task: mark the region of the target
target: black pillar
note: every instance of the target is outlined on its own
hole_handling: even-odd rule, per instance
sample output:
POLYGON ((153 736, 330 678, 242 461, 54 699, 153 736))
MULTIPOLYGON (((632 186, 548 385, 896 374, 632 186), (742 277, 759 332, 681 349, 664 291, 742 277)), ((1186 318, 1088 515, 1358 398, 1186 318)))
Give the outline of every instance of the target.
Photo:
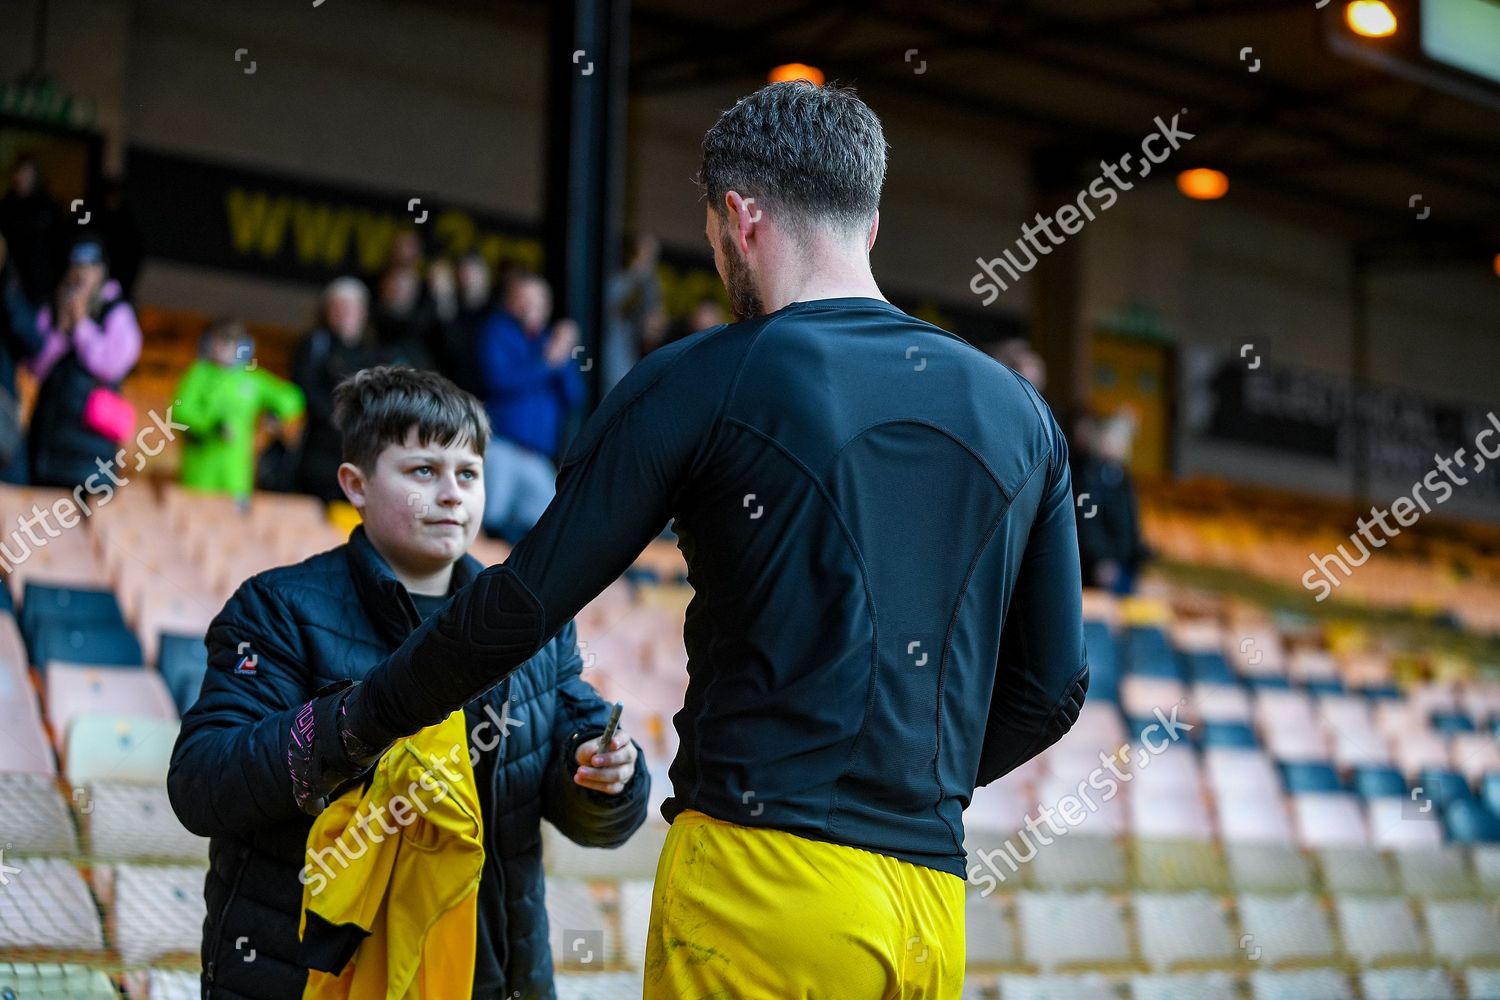
POLYGON ((577 356, 588 387, 588 410, 598 403, 601 365, 601 343, 606 321, 605 284, 619 263, 623 209, 624 135, 628 61, 628 0, 556 0, 549 4, 545 217, 542 228, 546 275, 555 290, 555 315, 571 317, 578 323, 582 352, 577 356))

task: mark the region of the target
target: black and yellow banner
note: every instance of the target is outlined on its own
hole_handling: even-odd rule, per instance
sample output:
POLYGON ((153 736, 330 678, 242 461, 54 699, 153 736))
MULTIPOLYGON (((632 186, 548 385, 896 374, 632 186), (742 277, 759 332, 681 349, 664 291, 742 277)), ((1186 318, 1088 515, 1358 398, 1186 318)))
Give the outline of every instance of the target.
POLYGON ((128 153, 126 197, 141 228, 146 254, 178 261, 321 283, 341 274, 370 275, 382 267, 394 236, 404 228, 421 231, 429 256, 455 256, 476 248, 494 264, 514 259, 539 270, 542 249, 534 228, 522 222, 421 194, 382 192, 346 185, 324 184, 284 174, 203 161, 133 146, 128 153))

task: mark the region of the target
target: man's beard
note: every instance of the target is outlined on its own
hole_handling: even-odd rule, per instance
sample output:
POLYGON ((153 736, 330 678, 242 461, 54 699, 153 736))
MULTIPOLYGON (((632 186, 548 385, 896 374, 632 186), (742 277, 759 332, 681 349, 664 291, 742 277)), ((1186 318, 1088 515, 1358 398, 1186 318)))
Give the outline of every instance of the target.
POLYGON ((738 253, 738 249, 727 235, 721 232, 721 250, 726 263, 725 287, 730 301, 731 311, 737 321, 745 321, 762 316, 765 310, 746 260, 738 253))

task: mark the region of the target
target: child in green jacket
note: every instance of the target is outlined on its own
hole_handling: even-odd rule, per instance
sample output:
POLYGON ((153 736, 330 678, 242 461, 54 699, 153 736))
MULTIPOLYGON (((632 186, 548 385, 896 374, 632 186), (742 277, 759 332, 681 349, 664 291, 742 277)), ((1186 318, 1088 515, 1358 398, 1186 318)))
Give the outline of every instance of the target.
POLYGON ((255 435, 258 418, 264 413, 274 421, 288 421, 303 415, 305 398, 297 386, 258 367, 253 357, 253 342, 239 321, 227 319, 213 322, 204 333, 200 358, 189 367, 178 387, 174 403, 176 420, 188 425, 181 459, 181 483, 191 489, 248 499, 254 487, 255 435))

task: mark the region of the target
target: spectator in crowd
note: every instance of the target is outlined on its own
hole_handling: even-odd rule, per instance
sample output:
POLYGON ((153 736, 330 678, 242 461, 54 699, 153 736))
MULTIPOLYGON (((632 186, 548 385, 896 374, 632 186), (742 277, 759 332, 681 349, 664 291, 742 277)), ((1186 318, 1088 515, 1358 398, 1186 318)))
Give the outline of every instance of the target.
POLYGON ((253 341, 239 321, 223 318, 210 325, 203 335, 200 356, 188 369, 176 389, 175 420, 188 425, 182 451, 181 478, 183 485, 201 492, 225 494, 247 502, 254 487, 256 429, 263 414, 275 434, 282 423, 300 417, 305 407, 302 392, 296 385, 275 376, 255 363, 253 341))
POLYGON ((578 339, 577 325, 565 318, 552 322, 552 292, 547 282, 537 275, 518 275, 504 290, 504 308, 483 325, 478 346, 480 375, 485 389, 484 401, 494 432, 486 458, 486 530, 514 538, 531 527, 554 495, 555 465, 564 419, 582 402, 584 386, 573 351, 578 339))
POLYGON ((1037 391, 1045 396, 1047 373, 1045 361, 1026 339, 1019 337, 1013 337, 1000 342, 991 352, 996 359, 1028 380, 1037 391))
POLYGON ((25 440, 19 409, 16 379, 16 365, 36 355, 44 341, 36 326, 36 314, 22 288, 18 270, 8 255, 8 248, 4 237, 0 235, 0 481, 21 485, 29 481, 25 440))
MULTIPOLYGON (((298 939, 305 890, 337 885, 346 861, 311 854, 308 839, 318 805, 296 787, 289 763, 311 733, 332 732, 333 719, 315 715, 300 725, 310 701, 336 679, 343 687, 359 679, 484 568, 465 552, 477 534, 484 504, 483 459, 489 427, 479 402, 434 373, 375 367, 337 386, 335 403, 346 461, 337 469, 339 487, 364 518, 345 544, 297 564, 259 574, 242 584, 207 630, 209 666, 199 699, 184 717, 167 778, 173 811, 189 830, 210 838, 202 958, 205 990, 246 998, 301 997, 312 967, 337 972, 344 962, 317 950, 314 931, 347 931, 323 926, 298 939), (254 964, 239 960, 247 928, 260 958, 254 964), (247 678, 241 668, 248 654, 258 665, 247 678)), ((472 997, 554 997, 543 879, 541 819, 584 847, 619 847, 639 828, 646 815, 651 781, 638 747, 621 729, 603 751, 599 749, 610 708, 583 679, 575 626, 570 622, 507 679, 461 708, 473 776, 483 828, 474 940, 455 944, 473 949, 472 997)), ((343 833, 351 857, 361 857, 391 829, 385 819, 343 833)), ((386 898, 384 914, 420 917, 435 901, 419 892, 386 898)), ((351 743, 365 773, 376 762, 351 743)), ((364 791, 358 780, 327 800, 364 791)))
POLYGON ((1149 554, 1140 530, 1138 504, 1134 484, 1127 465, 1135 429, 1135 418, 1128 409, 1124 409, 1104 421, 1085 411, 1076 416, 1069 439, 1082 577, 1086 585, 1103 588, 1122 595, 1133 593, 1139 571, 1149 554))
POLYGON ((429 285, 438 313, 437 339, 433 351, 439 371, 461 388, 477 396, 482 396, 484 388, 478 374, 478 357, 477 346, 481 329, 496 310, 491 270, 484 256, 477 250, 464 254, 458 261, 456 268, 448 268, 445 262, 436 262, 429 273, 429 285))
POLYGON ((729 322, 729 316, 718 298, 710 294, 700 299, 693 307, 686 316, 672 323, 669 327, 663 343, 672 343, 692 334, 729 322))
POLYGON ((21 286, 33 308, 39 309, 49 303, 65 265, 69 238, 65 214, 50 194, 35 159, 27 154, 16 159, 12 172, 10 187, 0 201, 0 235, 5 238, 19 275, 21 286))
POLYGON ((340 277, 324 289, 320 321, 299 343, 293 356, 292 379, 303 393, 306 407, 306 421, 293 483, 296 490, 329 501, 343 499, 336 475, 342 458, 339 434, 333 423, 333 389, 348 375, 381 362, 385 354, 368 330, 368 290, 358 278, 340 277))
POLYGON ((376 301, 371 319, 377 344, 382 348, 402 358, 414 368, 431 368, 433 363, 429 351, 436 320, 432 302, 425 293, 420 268, 418 264, 393 264, 385 269, 378 279, 376 301))
POLYGON ((666 324, 660 281, 656 272, 659 256, 659 243, 653 235, 642 232, 625 240, 626 267, 611 279, 607 288, 609 320, 606 329, 601 362, 602 393, 606 394, 642 356, 660 344, 666 324))
POLYGON ((120 385, 140 358, 142 337, 133 308, 122 297, 118 283, 110 279, 103 244, 95 238, 85 237, 71 249, 68 268, 55 296, 55 305, 40 309, 36 323, 45 343, 29 366, 40 384, 28 435, 32 483, 71 489, 84 483, 116 460, 116 453, 135 429, 132 409, 119 394, 120 385))
POLYGON ((124 186, 118 178, 108 178, 102 184, 102 203, 95 211, 95 221, 99 228, 111 266, 112 275, 120 283, 123 296, 128 300, 133 298, 133 290, 142 264, 142 240, 133 216, 124 200, 124 186))

